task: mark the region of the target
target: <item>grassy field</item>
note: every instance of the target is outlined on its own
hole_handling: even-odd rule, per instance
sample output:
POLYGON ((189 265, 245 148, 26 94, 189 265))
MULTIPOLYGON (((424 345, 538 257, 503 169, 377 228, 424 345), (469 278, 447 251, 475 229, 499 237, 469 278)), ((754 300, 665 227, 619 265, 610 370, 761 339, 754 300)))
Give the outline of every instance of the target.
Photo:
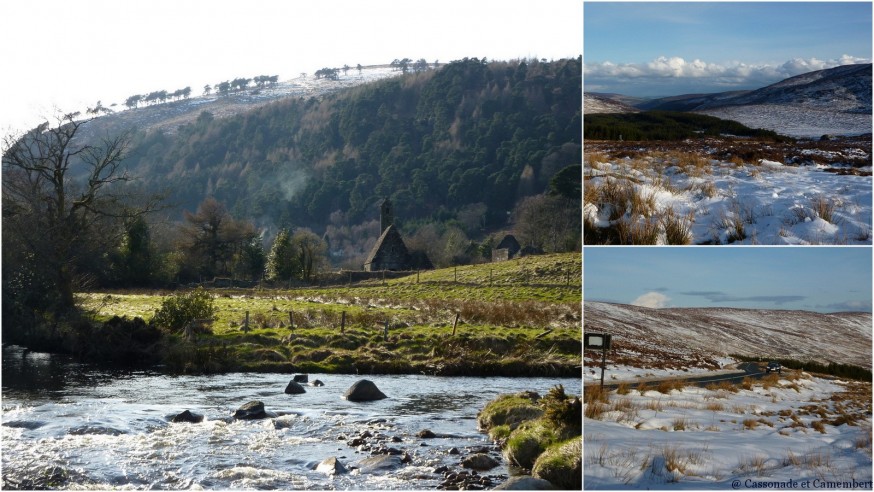
MULTIPOLYGON (((174 372, 267 371, 355 373, 420 373, 445 375, 574 376, 581 372, 581 258, 578 253, 527 257, 511 261, 429 271, 394 280, 375 280, 338 287, 281 290, 255 289, 212 289, 216 314, 205 333, 187 337, 177 332, 165 338, 165 368, 174 372)), ((149 322, 170 292, 94 292, 78 294, 81 306, 97 318, 140 317, 149 322)))

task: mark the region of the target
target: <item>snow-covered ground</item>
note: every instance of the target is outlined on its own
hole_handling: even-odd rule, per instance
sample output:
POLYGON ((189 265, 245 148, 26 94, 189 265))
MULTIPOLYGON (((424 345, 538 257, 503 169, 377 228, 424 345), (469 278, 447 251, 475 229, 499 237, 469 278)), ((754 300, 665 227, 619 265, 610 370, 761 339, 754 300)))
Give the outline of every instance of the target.
MULTIPOLYGON (((724 162, 703 156, 692 165, 680 163, 674 157, 653 155, 641 158, 587 160, 585 188, 587 196, 609 182, 632 184, 637 195, 654 206, 645 215, 616 212, 616 206, 587 198, 584 208, 584 217, 598 228, 615 225, 617 214, 634 223, 648 220, 652 221, 670 212, 690 229, 691 243, 792 245, 825 244, 849 245, 872 244, 872 176, 844 175, 826 171, 820 166, 793 167, 769 160, 751 163, 724 162)), ((658 244, 667 244, 663 233, 658 244)), ((863 170, 870 174, 870 167, 863 170)))
POLYGON ((780 134, 800 138, 817 138, 823 135, 859 135, 872 132, 872 117, 870 113, 854 113, 792 105, 766 104, 731 106, 695 111, 723 119, 737 121, 751 128, 761 128, 775 131, 780 134))
POLYGON ((140 129, 160 129, 172 135, 181 125, 194 121, 203 111, 207 111, 217 118, 232 116, 284 98, 299 97, 320 97, 347 88, 401 75, 401 72, 386 65, 365 67, 360 72, 354 67, 345 72, 340 71, 336 80, 303 74, 262 88, 251 86, 244 90, 231 92, 226 95, 219 95, 215 93, 195 95, 187 99, 127 109, 120 105, 113 105, 115 112, 97 118, 82 135, 88 138, 104 133, 107 128, 121 128, 136 127, 140 129))
POLYGON ((870 384, 785 374, 780 379, 762 380, 736 392, 729 389, 688 387, 668 392, 630 390, 624 396, 611 391, 608 402, 587 401, 584 408, 584 490, 613 489, 749 489, 753 488, 816 489, 871 488, 872 473, 871 446, 870 384))

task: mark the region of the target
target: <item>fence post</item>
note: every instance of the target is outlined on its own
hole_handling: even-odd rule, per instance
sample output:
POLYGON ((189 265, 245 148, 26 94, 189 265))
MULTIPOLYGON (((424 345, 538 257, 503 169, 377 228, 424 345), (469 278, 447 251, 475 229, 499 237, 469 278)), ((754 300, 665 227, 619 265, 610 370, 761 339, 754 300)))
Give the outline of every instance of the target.
POLYGON ((457 273, 457 266, 455 266, 454 269, 454 280, 456 284, 458 282, 457 273))
POLYGON ((386 319, 384 323, 384 341, 387 342, 388 335, 389 323, 388 319, 386 319))
POLYGON ((290 329, 292 332, 293 334, 294 330, 293 311, 290 310, 289 313, 289 323, 290 329))
POLYGON ((454 337, 456 334, 457 325, 460 317, 459 313, 457 313, 456 312, 455 317, 453 324, 453 328, 452 335, 454 337))
POLYGON ((346 314, 346 313, 344 310, 341 315, 341 334, 345 332, 346 314))
POLYGON ((489 274, 489 285, 491 288, 492 284, 492 276, 493 270, 490 269, 489 274))
POLYGON ((243 327, 243 331, 247 333, 248 333, 249 329, 249 312, 248 309, 245 313, 245 318, 243 327))
POLYGON ((419 271, 417 268, 416 277, 416 282, 418 285, 419 281, 419 271))

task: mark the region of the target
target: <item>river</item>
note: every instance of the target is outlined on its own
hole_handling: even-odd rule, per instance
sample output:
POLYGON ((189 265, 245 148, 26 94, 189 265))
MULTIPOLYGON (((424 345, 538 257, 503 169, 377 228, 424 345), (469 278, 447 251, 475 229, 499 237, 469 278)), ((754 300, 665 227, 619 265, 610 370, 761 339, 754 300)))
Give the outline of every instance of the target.
MULTIPOLYGON (((555 385, 563 384, 568 393, 581 394, 581 380, 564 378, 501 378, 310 374, 309 380, 322 380, 324 387, 306 386, 306 394, 288 395, 283 392, 293 375, 239 373, 198 376, 175 376, 149 371, 113 371, 84 366, 61 357, 26 351, 20 347, 4 345, 2 364, 2 488, 31 487, 69 488, 202 489, 435 489, 444 479, 440 466, 459 472, 461 459, 483 447, 496 459, 501 455, 485 435, 477 431, 476 414, 489 401, 502 394, 534 389, 542 395, 555 385), (357 403, 344 400, 343 393, 359 379, 371 379, 388 398, 373 402, 357 403), (350 442, 366 434, 367 445, 396 449, 407 462, 387 461, 388 468, 368 469, 372 452, 350 442), (278 416, 262 420, 234 420, 230 417, 238 407, 255 399, 278 416), (317 463, 334 456, 351 472, 331 475, 316 469, 317 463), (201 423, 172 423, 172 417, 185 410, 205 416, 201 423), (421 438, 416 434, 427 428, 439 437, 421 438)), ((482 474, 491 477, 495 485, 514 472, 503 464, 482 474)))

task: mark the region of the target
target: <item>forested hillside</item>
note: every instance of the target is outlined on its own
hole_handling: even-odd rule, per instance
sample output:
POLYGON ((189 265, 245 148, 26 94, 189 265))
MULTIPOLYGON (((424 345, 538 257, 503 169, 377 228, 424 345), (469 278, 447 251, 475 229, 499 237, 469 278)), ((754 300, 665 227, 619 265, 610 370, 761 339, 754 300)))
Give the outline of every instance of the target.
POLYGON ((150 190, 165 189, 175 211, 193 210, 209 195, 223 204, 234 217, 250 219, 259 227, 308 227, 321 234, 330 223, 352 226, 377 217, 376 203, 389 196, 396 206, 396 216, 409 233, 413 225, 475 217, 485 229, 506 227, 508 215, 521 198, 545 192, 552 178, 564 167, 581 164, 581 60, 490 62, 473 58, 450 63, 437 70, 405 75, 361 86, 320 99, 287 99, 235 117, 219 119, 205 112, 196 121, 169 135, 159 131, 136 134, 127 164, 130 173, 139 177, 138 185, 150 190))
POLYGON ((640 113, 591 114, 585 116, 585 138, 597 140, 616 140, 639 141, 666 140, 682 140, 692 138, 716 137, 727 134, 738 136, 752 137, 767 140, 782 140, 780 136, 771 130, 751 129, 737 122, 699 114, 668 111, 649 111, 640 113))

